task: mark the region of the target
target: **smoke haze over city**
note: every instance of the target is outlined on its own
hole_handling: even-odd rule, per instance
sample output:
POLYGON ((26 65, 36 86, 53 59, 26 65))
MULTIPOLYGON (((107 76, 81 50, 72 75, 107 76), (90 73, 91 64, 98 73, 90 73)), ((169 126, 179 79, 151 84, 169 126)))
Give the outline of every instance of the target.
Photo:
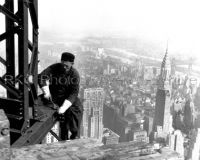
MULTIPOLYGON (((77 0, 73 1, 65 0, 54 1, 50 0, 39 1, 39 13, 40 35, 40 42, 49 42, 52 37, 58 37, 56 38, 52 38, 54 42, 66 42, 66 39, 73 37, 74 38, 80 38, 90 36, 115 36, 136 37, 139 39, 153 43, 160 47, 164 50, 168 40, 169 46, 169 54, 176 55, 181 55, 186 58, 191 57, 199 59, 198 54, 200 50, 198 45, 199 41, 200 33, 199 29, 200 25, 198 22, 198 15, 200 15, 198 7, 198 1, 194 0, 190 1, 186 0, 179 0, 175 1, 169 0, 154 0, 150 1, 146 0, 128 0, 124 1, 120 0, 116 1, 112 0, 107 1, 105 0, 77 0)), ((3 31, 4 25, 1 24, 0 31, 3 31)), ((0 14, 0 20, 4 18, 2 14, 0 14)), ((0 4, 3 4, 4 0, 0 0, 0 4)))
MULTIPOLYGON (((45 31, 53 32, 54 33, 67 38, 70 36, 86 36, 90 35, 103 36, 118 35, 132 37, 136 37, 157 43, 162 47, 165 48, 168 40, 169 46, 169 54, 179 54, 197 57, 200 50, 198 45, 199 41, 200 33, 199 29, 200 25, 198 22, 198 15, 200 15, 198 7, 198 1, 179 0, 175 1, 170 0, 166 1, 154 0, 150 1, 146 0, 128 0, 124 1, 120 0, 116 1, 112 0, 107 1, 105 0, 83 0, 85 1, 77 0, 73 1, 65 0, 60 0, 57 2, 44 0, 39 2, 39 10, 40 32, 45 31)), ((45 39, 41 40, 45 42, 45 39)))

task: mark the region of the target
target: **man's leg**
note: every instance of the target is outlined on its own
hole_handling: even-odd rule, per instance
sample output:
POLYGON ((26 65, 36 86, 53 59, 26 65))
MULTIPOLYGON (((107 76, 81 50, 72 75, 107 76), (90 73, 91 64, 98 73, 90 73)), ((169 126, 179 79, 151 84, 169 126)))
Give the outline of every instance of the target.
POLYGON ((60 115, 60 119, 61 117, 60 122, 60 136, 62 140, 69 140, 69 132, 70 128, 71 114, 71 110, 70 108, 63 114, 65 115, 60 115))
POLYGON ((70 123, 69 125, 71 134, 70 139, 75 139, 80 138, 80 126, 82 118, 82 112, 78 111, 71 111, 71 118, 70 123))
POLYGON ((63 140, 69 140, 68 133, 69 129, 68 131, 68 127, 66 123, 64 122, 60 122, 60 138, 63 140))

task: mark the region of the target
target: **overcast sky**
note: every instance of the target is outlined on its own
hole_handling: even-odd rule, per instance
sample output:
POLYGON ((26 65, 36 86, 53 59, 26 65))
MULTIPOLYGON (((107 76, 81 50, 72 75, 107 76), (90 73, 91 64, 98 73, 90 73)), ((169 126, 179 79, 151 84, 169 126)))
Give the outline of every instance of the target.
MULTIPOLYGON (((80 35, 91 33, 95 33, 100 35, 108 33, 115 33, 127 35, 139 36, 152 41, 156 41, 165 42, 169 39, 169 49, 174 51, 179 50, 194 56, 198 56, 200 49, 200 11, 199 7, 200 5, 200 0, 39 0, 39 17, 40 33, 44 31, 55 31, 59 36, 67 35, 70 33, 80 35)), ((0 15, 0 20, 2 20, 2 15, 0 15)), ((0 0, 1 4, 4 0, 0 0)))

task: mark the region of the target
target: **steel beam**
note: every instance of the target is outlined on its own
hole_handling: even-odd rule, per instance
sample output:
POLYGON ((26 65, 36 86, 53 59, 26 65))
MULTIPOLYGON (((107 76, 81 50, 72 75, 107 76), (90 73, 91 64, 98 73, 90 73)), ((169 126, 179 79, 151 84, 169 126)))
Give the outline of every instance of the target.
POLYGON ((17 99, 4 98, 0 98, 0 108, 3 106, 7 107, 11 107, 9 106, 13 107, 17 106, 21 106, 22 102, 17 99))
POLYGON ((6 81, 2 78, 0 76, 0 83, 2 86, 8 90, 9 94, 11 94, 17 98, 20 98, 22 93, 14 87, 13 86, 13 85, 9 83, 11 82, 6 81))
MULTIPOLYGON (((47 107, 43 104, 42 106, 38 106, 37 88, 38 82, 38 38, 38 0, 17 0, 18 4, 18 10, 16 14, 14 14, 14 0, 5 0, 5 5, 3 6, 0 5, 0 11, 5 14, 6 18, 6 32, 0 35, 0 41, 6 39, 6 60, 0 57, 0 62, 6 65, 6 74, 1 78, 0 76, 0 84, 7 89, 8 95, 7 99, 0 99, 0 109, 1 107, 5 110, 10 122, 11 132, 11 143, 14 146, 21 146, 40 143, 46 135, 51 129, 57 120, 56 114, 56 110, 52 110, 52 107, 47 107), (32 42, 28 40, 28 8, 30 13, 32 24, 32 33, 33 37, 32 42), (15 52, 15 33, 19 34, 18 35, 18 52, 15 52), (28 49, 32 51, 30 65, 28 59, 28 49), (15 53, 18 53, 18 67, 16 67, 15 62, 15 53), (29 110, 32 106, 33 116, 29 114, 29 110), (16 76, 17 73, 16 68, 18 68, 18 76, 16 76), (19 86, 16 89, 16 83, 19 86)), ((50 133, 54 134, 53 132, 50 133)))
POLYGON ((38 44, 34 43, 32 51, 31 60, 29 68, 29 74, 34 75, 35 73, 34 74, 35 70, 37 63, 37 56, 38 52, 37 49, 37 45, 38 44))
POLYGON ((32 42, 33 40, 33 47, 31 60, 31 64, 32 64, 30 68, 31 74, 34 75, 34 80, 33 78, 34 84, 36 87, 36 92, 37 90, 38 78, 37 74, 38 76, 38 52, 39 54, 38 49, 38 27, 39 29, 38 22, 38 0, 31 0, 30 3, 31 1, 30 9, 32 6, 33 10, 32 8, 32 13, 34 13, 33 20, 34 18, 33 23, 33 28, 32 32, 33 36, 32 42))
MULTIPOLYGON (((4 15, 5 13, 5 16, 16 22, 20 22, 20 19, 8 9, 8 8, 1 5, 0 6, 0 13, 1 11, 4 15)), ((13 0, 6 0, 8 3, 10 1, 12 4, 13 0)))
POLYGON ((2 34, 0 36, 0 41, 5 40, 5 39, 10 37, 13 36, 14 36, 15 32, 16 34, 19 28, 19 26, 15 26, 14 29, 8 30, 2 34))
POLYGON ((32 52, 33 48, 33 45, 31 41, 28 41, 28 47, 32 52))
POLYGON ((18 59, 19 73, 20 77, 23 77, 22 82, 23 83, 19 83, 19 89, 23 94, 22 98, 24 109, 23 113, 24 121, 23 130, 27 128, 28 128, 29 124, 29 97, 28 86, 26 85, 27 81, 28 65, 28 9, 26 5, 25 4, 25 0, 18 0, 18 15, 21 19, 19 26, 21 26, 21 28, 18 33, 18 53, 19 61, 18 59))
POLYGON ((39 28, 38 21, 38 12, 37 7, 38 9, 37 4, 38 6, 37 1, 38 0, 29 0, 29 9, 32 22, 33 28, 38 29, 39 28))
POLYGON ((22 102, 16 99, 4 98, 0 98, 0 107, 2 110, 3 108, 7 115, 8 114, 13 115, 20 116, 20 112, 21 113, 23 109, 22 104, 22 102))
MULTIPOLYGON (((38 47, 38 35, 34 35, 33 33, 33 43, 34 41, 33 45, 29 40, 28 43, 28 47, 32 52, 31 59, 29 67, 29 72, 28 70, 29 75, 33 75, 37 76, 37 72, 38 58, 38 52, 39 54, 38 47)), ((34 78, 37 79, 37 78, 38 77, 34 78)))
POLYGON ((9 37, 9 36, 14 35, 14 33, 9 31, 10 32, 6 32, 0 35, 0 41, 2 41, 9 37))
POLYGON ((30 6, 29 4, 30 13, 32 21, 33 26, 32 33, 33 37, 32 38, 33 45, 32 50, 31 61, 30 63, 29 74, 33 76, 33 83, 31 85, 31 91, 34 97, 33 113, 33 117, 36 118, 37 118, 37 112, 36 108, 38 104, 37 94, 38 78, 38 45, 38 27, 39 29, 38 22, 38 0, 30 0, 30 6))
POLYGON ((0 62, 5 65, 6 65, 6 61, 0 56, 0 62))
MULTIPOLYGON (((14 35, 15 29, 13 18, 9 18, 12 17, 16 17, 15 19, 17 19, 17 17, 13 14, 14 12, 14 1, 12 0, 6 0, 4 6, 8 9, 7 14, 8 15, 13 15, 11 16, 7 16, 5 17, 5 21, 6 33, 9 33, 9 36, 6 37, 6 74, 12 77, 13 82, 16 80, 14 80, 15 78, 15 44, 14 35)), ((14 98, 12 94, 9 93, 9 91, 7 91, 7 97, 10 98, 14 98)), ((13 83, 10 85, 15 86, 15 84, 13 83)))
POLYGON ((57 120, 56 115, 56 111, 49 108, 46 108, 41 106, 41 108, 45 109, 43 111, 45 114, 46 112, 46 118, 44 120, 34 123, 32 127, 28 129, 24 135, 26 136, 21 136, 17 141, 12 144, 12 147, 19 147, 29 145, 37 144, 41 142, 54 125, 55 124, 57 120))

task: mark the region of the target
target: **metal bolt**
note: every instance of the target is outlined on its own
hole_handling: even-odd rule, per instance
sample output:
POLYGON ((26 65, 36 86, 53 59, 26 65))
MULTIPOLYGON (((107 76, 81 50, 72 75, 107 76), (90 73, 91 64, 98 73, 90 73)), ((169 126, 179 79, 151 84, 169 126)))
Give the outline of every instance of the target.
POLYGON ((28 77, 28 81, 29 83, 33 83, 33 75, 29 75, 28 77))
POLYGON ((9 129, 7 128, 3 128, 1 131, 1 135, 4 136, 8 135, 9 133, 9 129))

